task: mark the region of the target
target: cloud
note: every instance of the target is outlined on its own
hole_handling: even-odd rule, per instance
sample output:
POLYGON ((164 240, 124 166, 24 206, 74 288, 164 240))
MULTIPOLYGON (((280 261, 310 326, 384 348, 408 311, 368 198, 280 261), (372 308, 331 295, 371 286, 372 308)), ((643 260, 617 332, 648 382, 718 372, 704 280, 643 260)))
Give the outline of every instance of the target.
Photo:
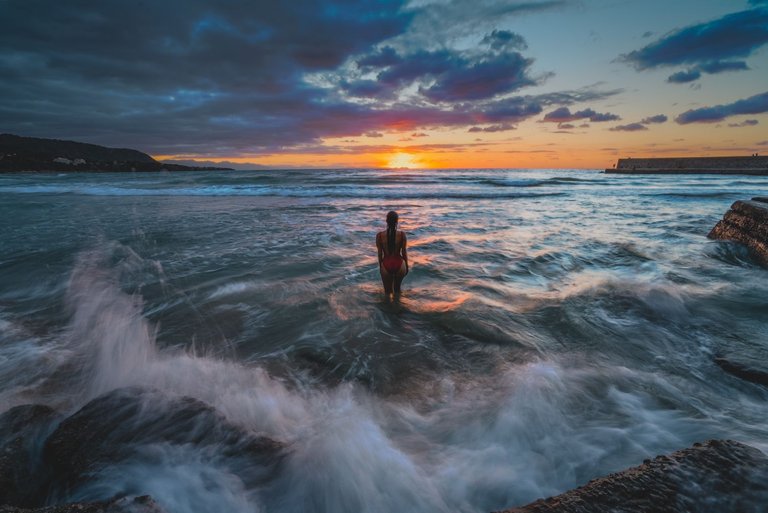
POLYGON ((702 73, 713 74, 734 71, 741 71, 750 69, 745 61, 715 61, 705 63, 688 70, 681 71, 674 73, 668 77, 667 82, 674 83, 685 83, 692 82, 699 79, 702 73))
POLYGON ((372 138, 379 138, 383 137, 383 134, 379 132, 374 131, 370 131, 363 134, 365 137, 372 138))
POLYGON ((619 131, 632 132, 639 131, 648 130, 647 126, 641 123, 631 123, 626 125, 620 125, 613 127, 608 130, 613 131, 619 131))
POLYGON ((182 155, 210 160, 235 155, 262 155, 309 148, 327 138, 354 138, 373 133, 419 133, 432 128, 511 127, 552 108, 602 100, 621 91, 594 87, 522 96, 520 89, 544 80, 547 74, 532 75, 532 59, 525 55, 525 40, 514 32, 497 28, 507 17, 560 8, 566 1, 452 1, 415 7, 406 0, 296 0, 284 2, 169 0, 142 3, 75 0, 0 1, 0 19, 7 21, 0 35, 0 130, 33 136, 66 138, 107 145, 135 147, 153 154, 182 155), (456 38, 470 28, 475 37, 457 48, 456 38), (439 33, 450 33, 444 45, 439 33), (413 46, 422 37, 429 44, 413 46), (489 27, 478 34, 477 26, 489 27))
POLYGON ((619 116, 611 113, 599 113, 590 108, 572 113, 568 107, 560 107, 551 112, 547 113, 542 120, 544 122, 551 122, 558 123, 571 122, 583 119, 588 119, 592 122, 600 122, 613 121, 621 119, 619 116))
POLYGON ((516 128, 515 126, 510 124, 505 123, 501 124, 492 125, 484 127, 474 126, 468 129, 468 132, 471 133, 483 132, 490 133, 506 131, 515 130, 516 128))
POLYGON ((482 43, 488 45, 495 50, 500 50, 508 48, 524 50, 527 49, 527 44, 524 38, 517 34, 507 30, 493 30, 492 33, 483 38, 482 43))
POLYGON ((759 121, 755 119, 747 119, 740 123, 731 123, 727 125, 730 127, 742 127, 755 126, 759 124, 759 121))
POLYGON ((728 104, 689 110, 679 115, 675 120, 678 124, 701 123, 711 123, 721 121, 731 116, 745 114, 758 114, 768 112, 768 91, 757 95, 728 104))
POLYGON ((419 132, 411 134, 411 137, 416 138, 425 137, 429 137, 429 135, 425 133, 421 132, 419 132))
POLYGON ((750 69, 745 61, 713 61, 699 65, 697 69, 708 74, 716 74, 731 71, 742 71, 750 69))
POLYGON ((701 76, 701 72, 695 69, 689 70, 676 72, 671 75, 667 78, 667 82, 672 83, 687 83, 692 82, 698 80, 701 76))
POLYGON ((659 115, 650 116, 643 119, 640 123, 645 124, 657 124, 664 123, 668 120, 667 116, 663 114, 659 114, 659 115))
POLYGON ((663 66, 686 65, 713 66, 717 68, 717 63, 724 60, 748 57, 757 49, 768 42, 768 9, 759 8, 733 13, 708 22, 689 26, 671 33, 640 49, 621 56, 620 59, 632 65, 639 70, 651 69, 663 66))
POLYGON ((353 96, 392 96, 398 91, 415 85, 422 96, 435 103, 482 100, 509 93, 537 83, 528 73, 533 61, 515 50, 526 48, 525 40, 519 35, 509 31, 495 30, 480 41, 480 48, 461 50, 446 48, 435 50, 420 49, 412 52, 399 52, 387 45, 355 60, 359 72, 366 74, 376 73, 376 80, 364 79, 350 82, 345 78, 340 81, 341 87, 353 96))

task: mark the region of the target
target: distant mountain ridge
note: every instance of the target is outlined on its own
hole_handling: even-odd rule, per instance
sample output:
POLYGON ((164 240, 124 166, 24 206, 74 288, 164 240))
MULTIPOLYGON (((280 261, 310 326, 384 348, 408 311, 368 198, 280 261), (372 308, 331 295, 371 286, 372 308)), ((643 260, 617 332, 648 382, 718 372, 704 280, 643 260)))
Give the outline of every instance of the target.
POLYGON ((143 152, 133 149, 104 147, 99 145, 63 140, 27 137, 8 134, 0 134, 0 172, 33 171, 92 171, 96 172, 157 171, 231 170, 229 168, 189 166, 159 162, 143 152))

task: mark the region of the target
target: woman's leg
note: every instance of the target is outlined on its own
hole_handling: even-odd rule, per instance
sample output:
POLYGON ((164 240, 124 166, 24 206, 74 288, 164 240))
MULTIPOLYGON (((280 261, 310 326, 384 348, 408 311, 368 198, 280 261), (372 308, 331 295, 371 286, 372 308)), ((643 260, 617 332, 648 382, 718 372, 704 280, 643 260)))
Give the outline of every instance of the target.
POLYGON ((380 273, 384 289, 385 295, 389 296, 393 291, 393 277, 386 270, 382 265, 380 268, 380 273))
POLYGON ((406 274, 406 269, 405 262, 403 262, 400 268, 397 273, 394 277, 394 292, 395 296, 401 295, 401 284, 406 274))

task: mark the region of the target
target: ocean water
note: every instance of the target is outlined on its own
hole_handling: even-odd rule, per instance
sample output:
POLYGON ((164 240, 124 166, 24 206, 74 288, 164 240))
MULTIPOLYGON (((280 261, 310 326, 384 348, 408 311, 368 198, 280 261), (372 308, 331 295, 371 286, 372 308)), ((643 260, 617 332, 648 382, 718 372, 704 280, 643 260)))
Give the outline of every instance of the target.
POLYGON ((98 396, 121 387, 144 387, 169 400, 187 395, 208 403, 243 432, 269 437, 287 446, 283 462, 266 479, 249 480, 242 462, 208 447, 170 443, 136 447, 132 456, 105 466, 83 484, 50 497, 48 502, 103 499, 119 494, 151 494, 169 513, 221 511, 342 512, 485 512, 522 504, 576 487, 591 479, 710 438, 733 438, 768 452, 767 389, 725 373, 713 360, 720 356, 764 363, 768 360, 768 276, 737 243, 710 241, 705 236, 734 200, 768 194, 768 178, 724 176, 617 176, 578 170, 291 170, 279 171, 134 174, 0 175, 0 413, 17 404, 42 403, 70 415, 98 396), (397 210, 408 237, 411 270, 398 303, 383 299, 373 240, 389 209, 397 210))

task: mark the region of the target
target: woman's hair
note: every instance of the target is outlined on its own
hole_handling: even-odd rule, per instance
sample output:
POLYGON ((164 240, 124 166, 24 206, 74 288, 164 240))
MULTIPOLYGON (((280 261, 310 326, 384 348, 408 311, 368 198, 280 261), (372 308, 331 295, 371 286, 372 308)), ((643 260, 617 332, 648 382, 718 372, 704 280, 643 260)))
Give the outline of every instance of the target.
POLYGON ((396 211, 389 211, 386 218, 387 224, 387 245, 389 254, 393 254, 396 249, 396 233, 399 216, 396 211))

